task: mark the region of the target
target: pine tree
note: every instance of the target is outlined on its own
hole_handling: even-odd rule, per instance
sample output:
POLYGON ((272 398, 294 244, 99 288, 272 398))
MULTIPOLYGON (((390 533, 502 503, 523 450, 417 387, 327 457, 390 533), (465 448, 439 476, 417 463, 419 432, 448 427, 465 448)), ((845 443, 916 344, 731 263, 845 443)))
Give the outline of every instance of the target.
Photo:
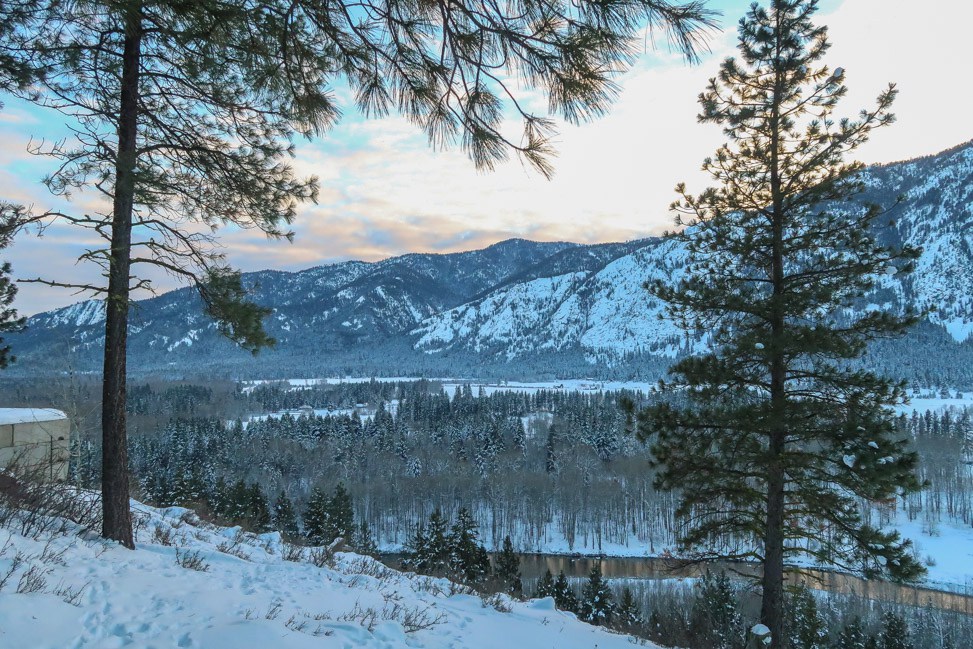
POLYGON ((428 573, 428 566, 426 561, 428 554, 428 538, 426 533, 424 524, 420 521, 417 525, 413 534, 407 542, 405 546, 405 557, 402 562, 404 568, 422 574, 428 573))
POLYGON ((518 598, 522 597, 523 593, 522 578, 520 568, 520 558, 514 551, 509 534, 504 539, 500 553, 496 557, 496 564, 495 575, 505 593, 518 598))
POLYGON ((845 625, 838 637, 833 649, 866 649, 869 639, 864 630, 860 618, 856 617, 845 625))
POLYGON ((579 600, 570 586, 563 570, 562 569, 553 585, 551 594, 554 598, 556 607, 560 610, 577 613, 579 612, 579 600))
POLYGON ((700 581, 695 602, 691 613, 690 626, 700 649, 734 649, 743 644, 746 634, 740 613, 737 608, 736 594, 729 579, 725 573, 713 574, 707 571, 700 581))
POLYGON ((910 638, 909 628, 904 618, 892 611, 887 611, 883 617, 883 628, 878 639, 878 649, 914 649, 914 645, 910 638))
POLYGON ((455 558, 454 547, 451 536, 448 522, 443 515, 440 509, 436 508, 431 514, 426 525, 419 525, 407 546, 407 556, 405 564, 408 568, 422 574, 428 574, 438 576, 448 576, 454 574, 455 558))
POLYGON ((223 515, 230 521, 236 524, 243 524, 247 519, 250 508, 250 490, 244 479, 238 479, 227 491, 227 496, 224 502, 224 510, 223 515))
POLYGON ((303 518, 304 535, 311 545, 325 545, 331 541, 327 537, 330 523, 329 516, 330 499, 325 491, 320 487, 316 487, 312 492, 304 511, 303 518))
POLYGON ((260 533, 271 531, 271 515, 267 500, 258 484, 255 482, 250 485, 248 489, 247 500, 247 506, 245 518, 247 526, 254 532, 260 533))
POLYGON ((352 543, 355 528, 354 523, 354 513, 350 495, 342 483, 338 483, 334 493, 328 503, 326 522, 323 535, 324 539, 323 544, 329 544, 339 537, 344 539, 347 544, 352 543))
POLYGON ((151 275, 132 271, 149 264, 194 286, 223 334, 252 352, 273 343, 262 325, 270 310, 250 302, 239 273, 228 267, 212 233, 224 224, 260 230, 270 237, 288 237, 298 204, 317 197, 317 179, 297 177, 289 164, 294 136, 323 134, 341 115, 332 88, 346 82, 357 107, 368 116, 381 116, 395 109, 424 129, 435 147, 458 142, 479 169, 490 169, 514 152, 545 175, 551 174, 551 120, 513 99, 520 80, 548 95, 551 110, 576 123, 606 111, 615 93, 614 74, 629 63, 645 22, 670 29, 679 48, 691 58, 710 14, 696 1, 677 6, 666 1, 557 3, 549 1, 521 6, 467 2, 442 13, 416 4, 389 9, 382 1, 357 4, 270 0, 258 3, 129 1, 62 2, 58 0, 26 0, 0 4, 0 89, 64 115, 76 137, 37 150, 57 159, 56 170, 44 183, 56 195, 66 197, 81 187, 107 194, 112 210, 57 211, 23 216, 28 221, 53 216, 87 231, 102 247, 86 250, 80 259, 100 266, 108 282, 93 285, 68 278, 36 278, 43 283, 106 296, 106 313, 102 401, 103 465, 102 477, 103 535, 134 549, 129 506, 126 409, 127 339, 132 288, 148 288, 151 275), (510 110, 521 118, 523 138, 509 138, 500 124, 510 110), (521 74, 497 75, 499 67, 521 74))
POLYGON ((651 440, 658 488, 680 490, 679 517, 693 516, 680 540, 684 549, 712 557, 729 556, 718 551, 700 552, 733 538, 734 558, 755 558, 763 564, 761 621, 772 630, 772 649, 779 649, 783 639, 784 559, 806 553, 815 560, 903 580, 916 579, 923 571, 896 532, 884 532, 862 521, 860 499, 883 499, 918 489, 915 454, 896 436, 889 408, 904 397, 904 386, 854 366, 870 340, 901 333, 915 318, 882 310, 861 312, 845 309, 890 273, 908 273, 919 251, 880 244, 874 233, 882 209, 853 202, 862 189, 859 164, 843 163, 844 156, 864 142, 873 128, 890 124, 894 85, 880 95, 876 107, 854 120, 833 118, 837 102, 846 92, 844 72, 819 63, 829 46, 826 29, 812 24, 816 0, 772 0, 769 10, 754 4, 740 23, 739 58, 728 58, 701 98, 701 121, 721 124, 729 140, 703 167, 719 184, 695 197, 678 186, 682 198, 673 208, 690 218, 679 236, 689 250, 685 275, 675 286, 653 283, 651 292, 668 303, 671 316, 689 333, 706 332, 709 352, 679 360, 670 370, 683 405, 661 404, 639 414, 640 438, 651 440))
POLYGON ((483 580, 488 573, 490 568, 489 557, 485 549, 479 542, 478 537, 477 526, 470 512, 465 508, 461 508, 458 513, 457 518, 450 532, 449 541, 451 556, 451 568, 453 573, 468 583, 477 583, 483 580))
POLYGON ((596 564, 591 571, 582 593, 579 605, 579 614, 582 619, 592 624, 600 626, 610 625, 614 619, 615 609, 612 592, 602 577, 600 565, 596 564))
POLYGON ((221 518, 227 518, 227 512, 229 508, 229 487, 221 474, 216 480, 211 491, 208 499, 213 512, 217 516, 221 518))
MULTIPOLYGON (((5 5, 0 8, 0 91, 14 90, 21 91, 27 89, 36 78, 36 71, 14 53, 8 52, 9 39, 14 38, 22 17, 13 15, 14 11, 31 10, 28 6, 5 5)), ((12 306, 17 293, 17 286, 10 280, 11 266, 7 261, 0 264, 0 334, 15 333, 23 330, 25 321, 12 306)), ((7 248, 24 217, 25 207, 0 200, 0 250, 7 248)), ((3 344, 5 340, 0 335, 0 369, 5 368, 17 358, 11 354, 11 346, 3 344)), ((0 102, 0 110, 4 106, 0 102)))
POLYGON ((538 599, 548 597, 554 597, 555 589, 555 584, 553 576, 549 568, 547 569, 544 575, 539 580, 534 593, 533 598, 538 599))
POLYGON ((353 547, 358 554, 370 556, 376 556, 379 554, 377 545, 374 539, 367 521, 363 520, 359 525, 356 530, 353 541, 353 547))
POLYGON ((440 509, 436 508, 429 517, 427 528, 427 561, 430 574, 446 576, 452 572, 453 554, 447 520, 440 509))
POLYGON ((280 532, 283 538, 287 540, 293 540, 299 537, 300 532, 295 511, 292 502, 282 490, 274 502, 272 518, 273 527, 280 532))
POLYGON ((521 453, 526 455, 527 447, 527 435, 525 425, 519 418, 512 421, 512 445, 521 453))
POLYGON ((641 610, 635 599, 632 589, 626 586, 622 592, 622 596, 619 602, 616 614, 616 626, 623 631, 630 632, 638 630, 644 625, 644 621, 641 610))
POLYGON ((559 468, 558 463, 558 457, 556 448, 558 431, 556 426, 553 422, 549 427, 545 449, 545 469, 548 474, 556 474, 559 468))
POLYGON ((788 598, 786 630, 791 649, 827 649, 827 635, 825 623, 818 612, 816 601, 809 588, 802 585, 788 598))

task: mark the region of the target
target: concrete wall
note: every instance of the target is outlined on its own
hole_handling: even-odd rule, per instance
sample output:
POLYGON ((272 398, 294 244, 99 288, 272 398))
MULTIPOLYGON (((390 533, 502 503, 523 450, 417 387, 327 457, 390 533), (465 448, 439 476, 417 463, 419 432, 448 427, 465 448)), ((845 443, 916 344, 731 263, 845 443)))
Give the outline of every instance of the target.
MULTIPOLYGON (((54 480, 66 480, 68 471, 70 422, 67 418, 52 418, 48 420, 37 420, 28 416, 23 416, 28 421, 16 421, 16 417, 5 417, 0 425, 0 467, 5 467, 14 462, 20 467, 42 472, 45 479, 54 480)), ((24 410, 32 414, 37 411, 24 410)))

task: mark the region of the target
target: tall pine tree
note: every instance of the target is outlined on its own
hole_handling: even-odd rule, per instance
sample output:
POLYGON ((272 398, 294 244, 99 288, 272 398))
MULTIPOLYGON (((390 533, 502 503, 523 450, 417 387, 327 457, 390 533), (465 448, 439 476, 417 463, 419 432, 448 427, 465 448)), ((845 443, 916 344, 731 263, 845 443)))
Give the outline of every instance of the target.
POLYGON ((689 251, 685 274, 676 285, 653 284, 650 290, 669 304, 671 316, 690 333, 707 332, 708 352, 680 361, 670 369, 685 406, 659 405, 639 414, 640 436, 651 441, 659 488, 681 490, 682 546, 700 558, 719 556, 758 560, 763 566, 761 621, 772 630, 772 649, 782 647, 785 561, 802 553, 818 561, 908 581, 923 573, 896 532, 884 532, 864 522, 859 499, 884 499, 920 488, 914 473, 917 458, 895 434, 890 407, 904 398, 904 386, 855 366, 870 339, 902 333, 914 318, 885 310, 852 310, 855 300, 893 274, 907 274, 918 251, 881 244, 874 234, 882 209, 853 202, 862 187, 859 164, 844 162, 845 155, 866 141, 872 129, 890 124, 894 85, 880 94, 876 106, 853 119, 834 119, 833 110, 846 92, 844 71, 820 63, 829 48, 826 29, 811 23, 818 4, 813 0, 773 0, 768 10, 755 4, 739 23, 739 57, 727 59, 700 99, 700 121, 720 124, 730 141, 702 166, 718 184, 695 196, 678 186, 682 198, 673 208, 688 217, 680 237, 689 251))
POLYGON ((102 402, 103 466, 102 474, 103 536, 134 549, 129 502, 126 411, 128 322, 132 290, 151 286, 151 273, 137 271, 147 266, 179 278, 195 288, 222 333, 252 352, 273 343, 262 326, 270 310, 250 302, 239 273, 229 266, 212 233, 224 224, 258 230, 271 237, 287 237, 299 204, 317 197, 317 179, 297 177, 288 162, 295 136, 323 134, 340 116, 333 85, 347 84, 356 107, 367 116, 383 116, 396 109, 425 131, 434 147, 458 143, 480 169, 490 169, 514 152, 545 175, 550 175, 552 120, 517 100, 519 83, 547 94, 550 110, 575 123, 606 111, 617 91, 612 77, 631 62, 646 23, 669 29, 678 48, 691 58, 710 15, 697 0, 674 5, 666 0, 499 3, 465 0, 447 8, 419 3, 389 5, 379 0, 325 3, 308 0, 248 2, 133 0, 24 0, 0 3, 0 88, 63 115, 74 137, 35 150, 56 159, 55 171, 44 180, 54 194, 65 197, 83 188, 105 200, 100 208, 20 215, 27 220, 53 217, 85 230, 96 241, 79 258, 100 268, 105 281, 86 282, 71 278, 34 278, 39 282, 105 297, 106 307, 102 402), (522 138, 510 138, 500 124, 511 112, 522 118, 522 138), (21 83, 36 72, 35 83, 21 83))
POLYGON ((461 508, 458 513, 456 522, 452 526, 449 537, 451 551, 452 573, 467 583, 473 584, 482 581, 488 573, 490 566, 489 557, 485 549, 479 542, 477 526, 469 510, 465 508, 461 508))

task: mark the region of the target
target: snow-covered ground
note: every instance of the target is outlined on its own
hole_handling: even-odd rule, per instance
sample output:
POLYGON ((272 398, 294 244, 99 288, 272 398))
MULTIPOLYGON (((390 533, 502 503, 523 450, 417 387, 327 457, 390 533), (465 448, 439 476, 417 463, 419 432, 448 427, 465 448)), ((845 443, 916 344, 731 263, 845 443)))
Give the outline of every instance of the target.
MULTIPOLYGON (((541 390, 557 390, 587 392, 627 390, 649 392, 657 389, 657 381, 604 381, 591 378, 577 378, 546 381, 486 381, 474 378, 425 377, 426 381, 439 382, 451 397, 463 385, 470 385, 474 395, 478 395, 481 388, 488 395, 500 391, 535 392, 541 390)), ((939 391, 926 391, 911 393, 909 403, 898 407, 897 412, 934 411, 949 407, 973 407, 973 391, 961 392, 949 389, 947 397, 939 391)), ((423 377, 348 377, 339 377, 287 379, 283 381, 296 388, 324 385, 353 384, 374 381, 386 383, 420 381, 423 377)), ((246 392, 261 384, 279 382, 270 380, 252 380, 241 382, 246 392)))
POLYGON ((633 639, 579 622, 572 614, 555 611, 551 598, 522 603, 502 597, 494 602, 472 594, 456 594, 448 581, 395 572, 370 558, 338 552, 331 566, 317 567, 306 549, 302 561, 284 560, 282 543, 277 533, 255 536, 202 523, 188 510, 177 508, 159 510, 132 502, 138 513, 137 550, 131 551, 89 535, 42 536, 37 541, 0 527, 0 647, 15 649, 63 649, 132 647, 145 648, 182 647, 203 649, 410 648, 462 648, 557 647, 561 649, 620 649, 632 646, 633 639), (203 572, 179 564, 196 559, 207 567, 203 572))
POLYGON ((973 528, 957 522, 924 523, 922 516, 910 522, 905 515, 900 513, 895 523, 895 527, 904 537, 912 540, 918 555, 925 562, 928 573, 925 582, 929 587, 973 594, 973 528))
MULTIPOLYGON (((479 379, 447 378, 426 378, 426 380, 440 383, 451 397, 458 389, 465 385, 470 385, 474 395, 478 395, 481 388, 488 395, 499 391, 534 392, 542 390, 556 390, 589 392, 601 390, 605 391, 630 390, 647 392, 656 389, 657 381, 604 381, 593 379, 562 379, 551 381, 534 381, 530 382, 508 381, 492 382, 479 379)), ((365 383, 373 380, 379 382, 407 382, 424 380, 420 377, 329 377, 309 379, 289 379, 285 381, 295 388, 323 385, 365 383)), ((241 381, 245 393, 260 384, 277 382, 268 380, 241 381)))
POLYGON ((973 407, 973 392, 964 392, 950 391, 948 396, 931 393, 922 393, 909 397, 909 402, 896 408, 896 412, 909 414, 916 412, 923 413, 927 411, 937 412, 949 408, 956 408, 973 407))

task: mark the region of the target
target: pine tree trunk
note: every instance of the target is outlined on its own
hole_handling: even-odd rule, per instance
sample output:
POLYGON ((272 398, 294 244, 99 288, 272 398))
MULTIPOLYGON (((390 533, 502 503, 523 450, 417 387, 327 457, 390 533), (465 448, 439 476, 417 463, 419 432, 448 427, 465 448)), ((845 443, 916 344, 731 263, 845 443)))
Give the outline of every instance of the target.
MULTIPOLYGON (((771 649, 778 649, 782 647, 783 629, 783 591, 784 563, 783 559, 784 505, 784 475, 779 463, 770 467, 768 478, 767 511, 762 584, 762 599, 761 620, 770 629, 772 636, 771 649)), ((775 432, 774 437, 771 441, 771 452, 776 456, 783 450, 783 432, 775 432)))
POLYGON ((125 32, 118 125, 118 146, 113 204, 112 231, 108 289, 106 304, 106 329, 102 408, 103 456, 102 471, 103 537, 117 541, 127 548, 134 548, 129 496, 126 405, 127 339, 132 220, 134 202, 138 92, 142 28, 140 7, 127 9, 125 20, 125 32))
POLYGON ((783 575, 784 567, 785 479, 782 456, 785 450, 785 430, 786 422, 783 414, 786 408, 786 365, 782 350, 782 341, 785 324, 780 303, 782 299, 783 277, 782 238, 783 231, 781 213, 775 210, 773 231, 774 245, 772 258, 774 293, 774 306, 772 319, 770 348, 771 352, 770 367, 771 430, 768 442, 770 458, 767 468, 767 503, 762 590, 762 604, 761 619, 771 632, 771 649, 781 649, 783 635, 783 575))
POLYGON ((783 90, 783 81, 779 64, 775 69, 777 77, 774 91, 771 124, 770 176, 772 204, 771 225, 772 245, 770 269, 773 293, 771 298, 770 383, 771 420, 768 444, 770 457, 767 467, 767 508, 763 564, 761 620, 771 631, 771 643, 769 649, 780 649, 783 645, 783 576, 784 569, 785 479, 782 456, 785 450, 786 374, 786 360, 783 353, 785 332, 784 303, 784 261, 783 240, 785 219, 781 186, 779 154, 780 144, 780 103, 783 90))

